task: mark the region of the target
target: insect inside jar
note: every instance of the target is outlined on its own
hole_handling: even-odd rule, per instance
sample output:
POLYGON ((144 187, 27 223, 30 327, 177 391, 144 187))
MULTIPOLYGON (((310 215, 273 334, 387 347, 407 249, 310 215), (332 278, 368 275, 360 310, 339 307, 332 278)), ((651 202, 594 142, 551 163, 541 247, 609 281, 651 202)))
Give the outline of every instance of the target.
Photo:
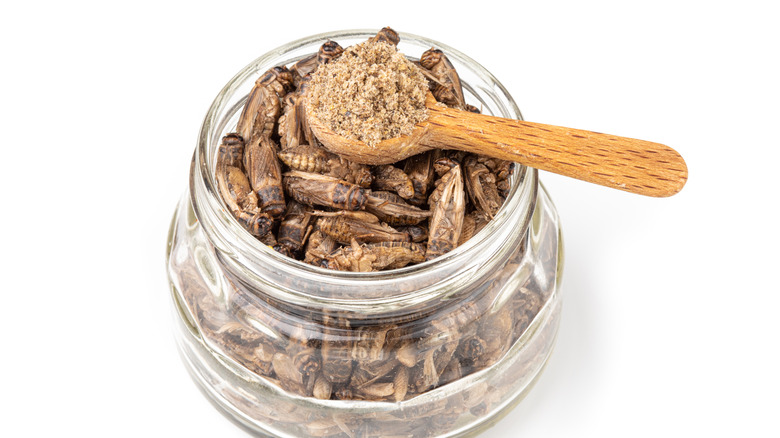
MULTIPOLYGON (((432 150, 393 164, 371 166, 352 162, 323 148, 308 126, 303 103, 309 84, 322 66, 340 62, 346 50, 338 42, 329 40, 323 43, 319 50, 290 65, 278 65, 259 76, 246 101, 231 139, 244 145, 240 161, 235 150, 226 147, 218 159, 217 179, 234 189, 220 189, 220 194, 237 220, 263 243, 285 255, 318 266, 341 270, 367 270, 392 269, 433 259, 464 243, 484 226, 483 217, 491 218, 496 214, 507 194, 512 170, 511 163, 462 152, 432 150), (237 172, 243 172, 252 189, 249 193, 237 172)), ((421 54, 419 61, 409 64, 419 71, 437 100, 449 106, 475 110, 466 101, 457 71, 442 50, 431 48, 421 54)), ((401 39, 392 28, 384 28, 363 44, 390 45, 395 49, 401 39)))

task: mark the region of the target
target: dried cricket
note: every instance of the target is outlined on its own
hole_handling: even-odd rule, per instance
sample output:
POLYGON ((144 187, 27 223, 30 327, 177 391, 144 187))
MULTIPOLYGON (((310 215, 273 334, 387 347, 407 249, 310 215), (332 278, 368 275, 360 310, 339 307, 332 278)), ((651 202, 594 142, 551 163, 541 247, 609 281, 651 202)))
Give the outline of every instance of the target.
POLYGON ((223 171, 219 174, 217 180, 219 188, 226 200, 233 213, 247 212, 251 214, 257 210, 257 198, 255 194, 252 190, 246 175, 237 167, 229 166, 225 166, 223 171))
POLYGON ((433 207, 433 212, 430 222, 429 239, 426 254, 426 260, 430 260, 450 251, 456 247, 461 233, 465 211, 465 196, 460 166, 456 166, 451 169, 441 178, 440 183, 434 193, 438 194, 437 199, 433 207))
POLYGON ((465 100, 460 79, 453 65, 440 49, 431 48, 422 54, 420 61, 420 65, 431 72, 432 76, 436 78, 436 82, 431 83, 431 91, 437 101, 456 108, 465 109, 465 100))
POLYGON ((259 239, 264 245, 272 247, 273 247, 279 244, 278 243, 275 235, 273 232, 269 232, 269 233, 259 239))
POLYGON ((407 233, 409 235, 412 242, 419 243, 427 241, 428 235, 428 229, 427 225, 423 224, 407 226, 400 226, 396 228, 398 231, 407 233))
POLYGON ((401 366, 396 368, 395 374, 393 378, 393 386, 394 390, 393 394, 393 400, 397 402, 403 401, 405 399, 408 392, 409 382, 409 373, 408 368, 401 366))
POLYGON ((326 267, 332 269, 357 272, 367 272, 385 269, 395 269, 405 266, 410 263, 419 263, 425 259, 425 250, 422 245, 409 242, 383 242, 359 245, 354 239, 349 246, 343 247, 330 255, 326 260, 326 267))
POLYGON ((383 360, 370 362, 366 361, 361 361, 356 359, 356 363, 350 380, 349 385, 355 388, 360 389, 373 385, 379 381, 387 381, 390 374, 398 365, 397 361, 389 360, 383 360))
POLYGON ((490 220, 486 213, 475 210, 465 215, 462 230, 457 246, 461 245, 478 233, 490 220))
MULTIPOLYGON (((278 132, 280 144, 283 150, 304 143, 312 143, 316 141, 315 137, 309 129, 301 96, 301 91, 295 91, 287 94, 283 100, 284 111, 278 120, 278 132)), ((303 88, 308 77, 301 80, 301 84, 299 90, 303 88)))
POLYGON ((352 346, 351 328, 349 321, 341 318, 336 318, 325 314, 323 328, 321 350, 320 350, 322 361, 322 376, 331 383, 335 384, 346 383, 349 379, 352 373, 353 363, 350 353, 352 346))
POLYGON ((241 167, 243 165, 244 143, 243 139, 235 133, 230 133, 223 137, 218 149, 217 164, 217 170, 219 171, 222 165, 223 166, 241 167))
POLYGON ((330 399, 332 392, 332 383, 327 379, 320 373, 315 379, 313 388, 312 393, 314 397, 320 399, 325 400, 330 399))
POLYGON ((394 395, 395 391, 393 382, 387 382, 383 383, 377 383, 370 385, 361 387, 357 390, 368 400, 381 400, 393 395, 394 395))
POLYGON ((510 178, 514 171, 516 164, 513 162, 493 158, 484 156, 478 156, 477 161, 483 164, 495 175, 496 183, 496 187, 502 200, 506 198, 511 187, 510 178))
POLYGON ((248 96, 247 101, 241 114, 236 128, 237 132, 247 143, 251 143, 259 137, 271 135, 274 131, 274 127, 281 111, 281 100, 287 92, 291 89, 293 81, 292 74, 285 66, 271 68, 257 80, 254 87, 248 96))
POLYGON ((320 147, 307 144, 289 147, 279 152, 278 157, 283 163, 292 169, 307 172, 319 173, 339 179, 366 188, 370 187, 373 177, 368 166, 349 161, 320 147))
POLYGON ((446 155, 438 157, 434 162, 433 167, 435 174, 441 178, 445 174, 454 167, 458 166, 461 162, 460 157, 455 156, 448 150, 446 155))
POLYGON ((512 345, 514 339, 511 335, 513 328, 512 310, 509 306, 505 305, 500 308, 482 317, 479 322, 478 335, 485 343, 484 352, 474 362, 477 368, 484 368, 498 361, 512 345))
POLYGON ((304 262, 315 265, 319 265, 324 262, 324 259, 330 255, 336 248, 337 242, 331 237, 326 235, 317 229, 310 234, 306 248, 304 262))
POLYGON ((372 187, 376 190, 388 190, 396 192, 400 196, 405 199, 412 198, 415 193, 413 183, 404 171, 392 165, 380 165, 375 167, 375 175, 372 187))
POLYGON ((276 155, 276 146, 270 138, 261 136, 247 146, 244 156, 244 164, 250 183, 258 198, 261 211, 267 213, 273 217, 278 217, 283 214, 286 206, 282 182, 281 167, 276 155))
POLYGON ((491 218, 495 215, 503 202, 496 186, 496 175, 489 170, 485 164, 479 163, 476 155, 469 155, 464 159, 463 164, 465 172, 465 186, 475 207, 479 210, 484 212, 491 218))
POLYGON ((425 353, 422 364, 416 366, 412 371, 411 379, 415 388, 417 393, 421 393, 426 391, 438 384, 439 377, 435 367, 434 356, 435 352, 434 350, 430 350, 425 353))
POLYGON ((381 220, 386 223, 393 226, 415 225, 427 219, 431 216, 431 212, 427 210, 423 210, 407 203, 399 196, 393 193, 384 191, 373 191, 367 197, 367 201, 365 207, 366 211, 372 213, 381 220))
POLYGON ((399 232, 388 225, 380 222, 377 216, 365 211, 343 211, 329 212, 316 211, 312 214, 320 217, 318 224, 319 230, 341 243, 348 244, 354 239, 362 243, 371 243, 391 241, 407 242, 411 238, 405 233, 399 232))
MULTIPOLYGON (((327 40, 320 48, 317 53, 308 56, 295 63, 290 69, 296 78, 301 78, 315 71, 319 65, 327 63, 341 55, 344 50, 336 41, 327 40)), ((296 83, 294 84, 297 88, 300 85, 296 83)))
POLYGON ((366 202, 366 191, 359 186, 336 178, 313 173, 293 170, 284 174, 284 185, 288 193, 297 201, 310 206, 317 205, 349 210, 361 210, 366 202))
POLYGON ((475 106, 470 104, 466 104, 465 106, 465 110, 470 112, 480 114, 481 112, 481 110, 475 106))
POLYGON ((380 30, 375 36, 369 39, 369 41, 374 42, 384 42, 396 46, 400 41, 400 37, 396 31, 389 27, 385 27, 380 30))
POLYGON ((309 207, 294 201, 289 201, 285 214, 280 224, 278 232, 278 242, 287 248, 291 253, 295 254, 301 251, 306 239, 311 231, 311 223, 313 218, 309 207))
MULTIPOLYGON (((388 332, 395 329, 396 325, 381 325, 383 326, 373 327, 363 326, 356 329, 353 334, 355 338, 352 353, 352 358, 357 361, 368 362, 385 361, 387 353, 383 348, 388 332)), ((385 373, 390 371, 388 369, 385 373)))
POLYGON ((439 375, 440 384, 446 384, 458 380, 463 377, 460 359, 457 357, 453 357, 441 372, 440 377, 439 375))
POLYGON ((280 386, 287 391, 293 392, 302 395, 308 395, 303 380, 303 376, 294 365, 292 358, 289 355, 281 353, 276 353, 272 359, 272 365, 280 386))
POLYGON ((431 150, 408 158, 404 164, 404 172, 412 182, 414 190, 414 196, 408 200, 415 205, 424 205, 427 201, 428 194, 434 182, 434 175, 433 162, 439 157, 440 150, 431 150))
POLYGON ((233 214, 242 226, 255 236, 260 237, 267 235, 272 226, 272 220, 269 215, 258 210, 258 201, 245 174, 239 168, 243 151, 243 141, 236 134, 230 134, 224 137, 219 149, 217 160, 217 184, 221 195, 233 214))

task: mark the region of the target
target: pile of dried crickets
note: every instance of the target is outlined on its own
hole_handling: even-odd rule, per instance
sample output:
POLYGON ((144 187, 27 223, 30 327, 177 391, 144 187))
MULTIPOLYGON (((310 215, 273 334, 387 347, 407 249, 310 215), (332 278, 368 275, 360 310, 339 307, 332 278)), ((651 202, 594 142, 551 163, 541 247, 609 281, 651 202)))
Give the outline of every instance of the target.
MULTIPOLYGON (((238 121, 236 131, 225 136, 219 148, 216 169, 218 188, 227 205, 240 224, 262 242, 283 254, 318 266, 345 271, 373 271, 398 268, 432 259, 457 247, 474 235, 494 216, 508 194, 513 163, 462 152, 432 150, 391 165, 369 166, 348 161, 324 149, 308 128, 302 97, 318 67, 339 57, 345 50, 335 42, 327 40, 317 52, 290 66, 273 67, 256 81, 238 121)), ((416 65, 427 80, 432 93, 440 103, 477 112, 475 107, 466 104, 458 74, 442 51, 433 48, 423 53, 416 65)), ((397 45, 399 38, 395 31, 385 27, 368 43, 397 45)))

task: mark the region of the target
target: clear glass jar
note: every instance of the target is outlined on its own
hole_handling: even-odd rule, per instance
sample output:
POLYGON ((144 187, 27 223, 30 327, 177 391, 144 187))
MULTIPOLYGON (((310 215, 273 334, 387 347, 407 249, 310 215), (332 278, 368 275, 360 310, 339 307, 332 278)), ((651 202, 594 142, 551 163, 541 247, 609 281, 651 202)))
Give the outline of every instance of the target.
MULTIPOLYGON (((396 270, 368 273, 337 272, 311 266, 283 256, 262 244, 236 221, 219 197, 214 178, 215 156, 221 137, 234 129, 239 113, 257 76, 274 66, 290 64, 317 50, 328 38, 346 47, 366 40, 377 32, 360 30, 319 34, 290 43, 259 57, 228 82, 207 112, 193 158, 189 186, 175 212, 169 235, 167 261, 179 347, 186 365, 197 384, 228 416, 259 435, 278 437, 301 436, 331 437, 460 436, 475 434, 494 423, 525 395, 540 374, 552 350, 559 324, 561 303, 559 291, 562 253, 558 216, 534 169, 516 165, 509 196, 495 218, 480 232, 458 248, 434 260, 396 270)), ((522 118, 510 95, 489 72, 464 54, 431 39, 401 33, 400 51, 411 58, 434 46, 444 51, 459 73, 467 102, 487 113, 509 118, 522 118)))

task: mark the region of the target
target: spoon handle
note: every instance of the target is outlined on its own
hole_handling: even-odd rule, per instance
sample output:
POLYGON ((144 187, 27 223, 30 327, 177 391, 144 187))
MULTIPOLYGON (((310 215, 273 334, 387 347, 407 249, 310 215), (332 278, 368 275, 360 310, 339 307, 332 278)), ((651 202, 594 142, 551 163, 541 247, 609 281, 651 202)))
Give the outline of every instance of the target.
POLYGON ((421 140, 425 146, 444 149, 457 149, 521 163, 532 167, 585 181, 634 193, 656 197, 667 197, 679 192, 687 181, 687 167, 682 157, 673 149, 662 144, 594 132, 477 114, 444 107, 438 107, 429 114, 427 131, 421 140))

